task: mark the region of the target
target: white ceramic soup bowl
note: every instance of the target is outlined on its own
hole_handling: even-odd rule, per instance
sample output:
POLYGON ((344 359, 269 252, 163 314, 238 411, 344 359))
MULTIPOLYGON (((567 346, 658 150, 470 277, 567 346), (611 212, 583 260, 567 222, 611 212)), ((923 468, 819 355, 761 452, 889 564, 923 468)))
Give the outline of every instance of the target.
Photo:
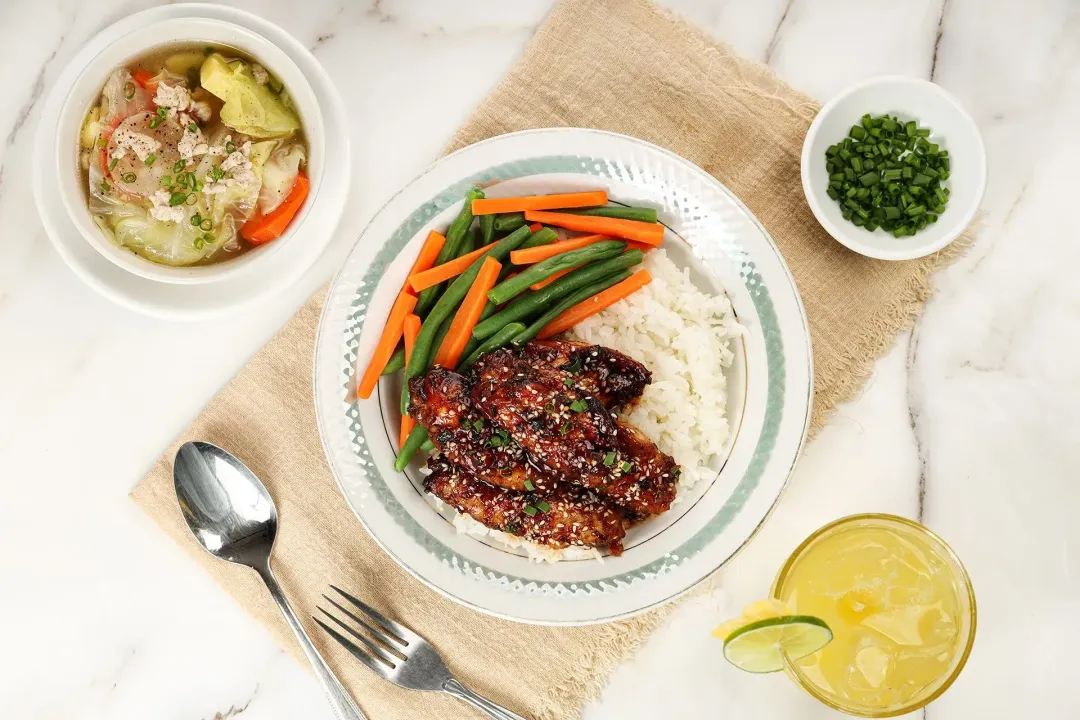
POLYGON ((314 91, 304 74, 281 49, 259 34, 235 24, 208 18, 177 18, 163 21, 124 35, 108 45, 87 64, 74 83, 61 109, 55 140, 55 161, 61 196, 68 215, 81 234, 99 253, 118 266, 139 276, 160 282, 185 284, 215 282, 240 272, 247 272, 292 240, 305 220, 319 192, 324 167, 325 139, 323 119, 314 91), (292 98, 301 121, 308 147, 307 170, 311 184, 308 199, 280 238, 213 265, 174 267, 154 263, 112 243, 95 224, 87 207, 87 198, 79 163, 78 137, 85 115, 99 99, 102 88, 112 70, 159 48, 184 43, 203 43, 233 47, 253 57, 281 81, 292 98))
POLYGON ((818 221, 833 238, 848 248, 865 256, 886 260, 907 260, 925 256, 942 249, 958 237, 973 219, 984 194, 987 176, 987 160, 982 138, 976 123, 952 95, 934 83, 911 77, 886 76, 872 79, 850 87, 825 104, 809 128, 802 151, 801 174, 806 199, 818 221), (887 113, 905 121, 914 120, 933 131, 928 140, 949 151, 951 167, 947 185, 951 193, 946 208, 937 221, 914 235, 898 238, 880 228, 870 232, 843 219, 839 204, 827 195, 829 180, 825 156, 827 148, 843 140, 866 112, 876 117, 887 113))

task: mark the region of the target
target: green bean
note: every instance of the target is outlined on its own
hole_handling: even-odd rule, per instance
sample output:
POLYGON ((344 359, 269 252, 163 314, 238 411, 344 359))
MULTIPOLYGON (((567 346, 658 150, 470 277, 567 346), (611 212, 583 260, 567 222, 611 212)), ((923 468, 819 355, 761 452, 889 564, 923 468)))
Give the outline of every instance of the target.
POLYGON ((423 443, 420 447, 420 451, 427 452, 432 452, 435 448, 434 443, 430 440, 429 436, 423 443))
POLYGON ((473 365, 482 355, 506 346, 520 333, 526 329, 525 324, 518 322, 508 324, 481 344, 460 363, 458 371, 463 372, 473 365))
MULTIPOLYGON (((471 200, 484 198, 484 193, 478 188, 473 188, 466 193, 464 204, 459 214, 452 223, 446 234, 446 240, 436 259, 435 266, 441 265, 457 257, 462 243, 473 220, 471 200)), ((445 288, 445 282, 424 290, 419 294, 414 313, 424 319, 439 298, 445 288)))
POLYGON ((381 373, 382 376, 390 375, 402 369, 405 363, 405 352, 404 347, 398 347, 395 351, 381 373))
POLYGON ((479 242, 480 229, 474 225, 466 234, 459 248, 457 258, 469 253, 481 246, 479 242))
POLYGON ((528 248, 551 244, 557 240, 557 233, 551 228, 545 227, 535 233, 521 245, 518 249, 528 249, 528 248))
POLYGON ((429 438, 427 430, 424 426, 418 424, 412 430, 406 439, 396 458, 394 465, 395 469, 399 472, 403 472, 408 465, 414 455, 429 438))
POLYGON ((525 217, 523 212, 500 214, 494 216, 494 228, 496 232, 511 232, 527 224, 525 217))
POLYGON ((479 224, 482 241, 482 245, 487 245, 494 241, 495 229, 495 215, 489 214, 480 216, 479 220, 479 224))
POLYGON ((580 289, 564 299, 535 320, 523 331, 513 338, 512 343, 516 346, 524 345, 533 339, 553 320, 563 312, 598 293, 630 277, 632 273, 628 270, 622 270, 580 289))
POLYGON ((445 338, 448 333, 454 318, 453 312, 442 324, 432 340, 432 357, 435 357, 438 353, 445 338))
POLYGON ((556 255, 533 265, 517 275, 495 286, 487 295, 494 304, 502 304, 529 288, 533 284, 544 280, 559 271, 574 268, 591 261, 605 259, 619 254, 627 247, 624 241, 608 240, 598 242, 588 246, 556 255))
POLYGON ((571 272, 539 290, 523 295, 489 318, 481 320, 473 330, 473 340, 482 340, 493 335, 506 324, 526 318, 548 308, 554 302, 578 289, 620 270, 626 269, 642 262, 644 257, 641 250, 634 249, 625 252, 613 258, 594 262, 571 272))
POLYGON ((480 257, 463 273, 454 280, 431 309, 423 323, 405 370, 405 381, 402 389, 401 406, 401 414, 407 413, 409 396, 408 381, 424 373, 430 366, 437 348, 433 346, 433 341, 440 328, 460 305, 479 272, 481 266, 487 257, 492 257, 504 264, 510 253, 532 235, 528 227, 523 227, 499 241, 489 250, 480 257))
POLYGON ((655 223, 657 222, 657 212, 654 208, 640 207, 608 206, 557 211, 580 215, 597 216, 655 223))

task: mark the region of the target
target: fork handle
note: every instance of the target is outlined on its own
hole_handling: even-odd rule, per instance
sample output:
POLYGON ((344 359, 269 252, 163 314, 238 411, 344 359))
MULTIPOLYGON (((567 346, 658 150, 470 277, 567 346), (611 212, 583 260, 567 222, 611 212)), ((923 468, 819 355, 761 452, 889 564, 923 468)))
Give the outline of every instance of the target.
POLYGON ((334 674, 313 644, 290 605, 268 564, 263 568, 255 568, 267 586, 272 596, 293 632, 320 683, 331 706, 339 720, 368 720, 334 674))
POLYGON ((495 720, 527 720, 521 716, 489 700, 467 688, 454 678, 450 678, 443 686, 443 690, 449 694, 467 703, 495 720))

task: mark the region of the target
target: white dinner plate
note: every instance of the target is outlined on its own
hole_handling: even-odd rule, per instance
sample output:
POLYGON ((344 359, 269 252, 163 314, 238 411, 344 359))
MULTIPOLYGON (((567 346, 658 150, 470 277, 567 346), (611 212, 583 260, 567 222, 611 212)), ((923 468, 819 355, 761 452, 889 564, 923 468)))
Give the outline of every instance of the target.
POLYGON ((364 230, 329 292, 319 329, 315 361, 315 404, 325 452, 347 500, 373 539, 407 571, 446 596, 484 612, 519 621, 543 624, 586 624, 626 617, 677 597, 728 561, 758 530, 777 501, 806 439, 812 396, 811 348, 805 313, 791 274, 766 231, 730 191, 695 165, 659 147, 626 136, 586 129, 549 129, 509 134, 473 145, 438 161, 387 203, 364 230), (458 533, 451 521, 427 503, 417 462, 402 475, 393 469, 399 423, 397 400, 400 377, 384 378, 372 399, 349 403, 356 357, 369 358, 393 302, 429 229, 444 229, 458 212, 467 187, 482 184, 489 197, 604 188, 614 202, 655 207, 667 230, 663 246, 677 265, 691 267, 691 277, 701 290, 727 293, 746 332, 727 375, 730 388, 727 412, 733 431, 725 454, 714 462, 716 475, 700 482, 667 512, 628 531, 622 556, 541 564, 492 540, 458 533))
POLYGON ((33 188, 42 223, 61 257, 84 282, 111 300, 140 313, 176 320, 198 320, 225 315, 251 306, 293 284, 314 264, 329 242, 343 212, 350 187, 349 134, 343 102, 325 70, 304 46, 278 26, 242 10, 206 4, 181 4, 150 9, 122 19, 95 36, 79 50, 58 77, 45 102, 34 145, 33 188), (114 264, 91 246, 68 217, 59 189, 54 144, 59 113, 76 78, 90 60, 117 39, 157 22, 175 18, 213 18, 233 23, 267 38, 289 57, 303 73, 314 91, 324 122, 326 153, 319 193, 312 200, 305 221, 288 243, 266 258, 257 272, 240 272, 221 281, 203 284, 172 284, 144 278, 114 264))

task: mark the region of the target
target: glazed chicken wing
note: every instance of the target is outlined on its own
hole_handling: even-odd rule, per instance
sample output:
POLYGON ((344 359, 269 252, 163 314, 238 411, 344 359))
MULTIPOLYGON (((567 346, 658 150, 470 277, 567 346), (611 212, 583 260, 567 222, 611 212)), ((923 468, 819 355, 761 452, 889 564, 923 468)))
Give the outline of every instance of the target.
POLYGON ((430 473, 425 482, 425 489, 459 511, 469 515, 489 528, 500 530, 549 547, 564 548, 571 546, 596 547, 607 546, 612 555, 620 555, 628 519, 621 509, 605 501, 594 493, 565 485, 545 493, 519 493, 495 487, 465 473, 441 456, 429 462, 430 473))
POLYGON ((530 463, 521 447, 508 434, 471 407, 465 377, 441 367, 435 367, 425 375, 410 381, 410 415, 428 430, 429 438, 444 457, 467 474, 508 490, 523 491, 531 488, 542 490, 551 488, 555 482, 549 473, 530 463))
POLYGON ((671 457, 663 453, 639 431, 614 419, 614 415, 593 396, 583 390, 562 373, 513 350, 499 350, 484 356, 474 365, 475 383, 470 394, 472 405, 490 420, 506 430, 534 461, 543 465, 568 482, 594 489, 624 507, 637 519, 667 511, 674 499, 677 467, 671 457))
POLYGON ((522 350, 524 360, 543 363, 557 370, 567 373, 574 385, 597 398, 606 408, 617 409, 638 399, 651 381, 651 374, 645 366, 622 353, 602 346, 567 340, 530 341, 522 350))

